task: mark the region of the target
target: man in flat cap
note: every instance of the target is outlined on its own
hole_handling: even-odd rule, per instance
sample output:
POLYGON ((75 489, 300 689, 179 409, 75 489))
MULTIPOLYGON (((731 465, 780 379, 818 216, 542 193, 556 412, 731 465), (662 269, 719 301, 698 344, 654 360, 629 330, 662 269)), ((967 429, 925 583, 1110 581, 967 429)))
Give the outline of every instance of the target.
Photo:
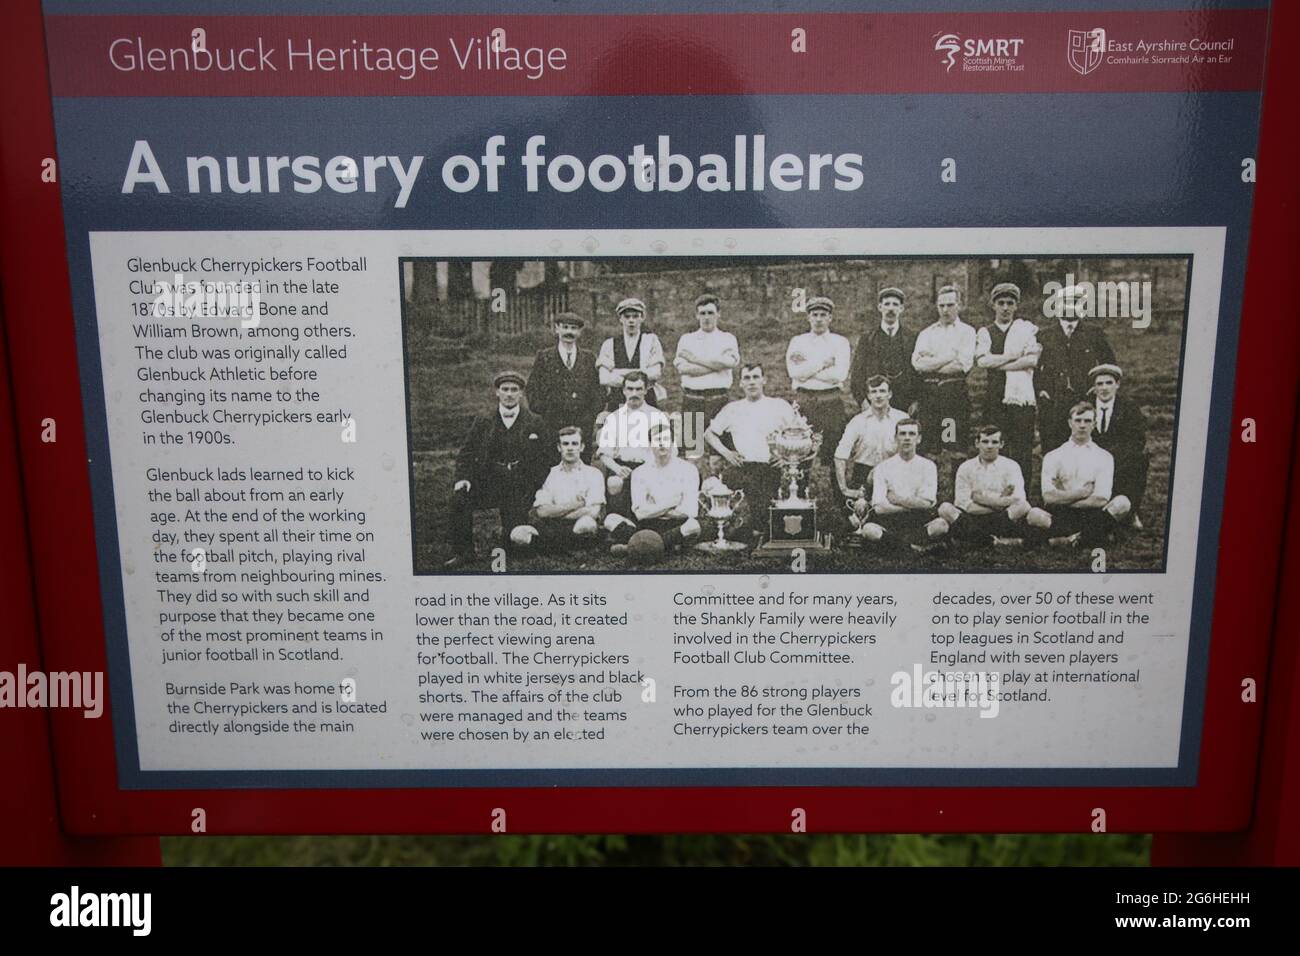
POLYGON ((524 379, 518 372, 504 371, 494 376, 497 404, 490 413, 475 418, 457 456, 448 519, 448 539, 454 554, 443 566, 450 570, 475 559, 473 536, 473 515, 475 510, 497 510, 500 515, 503 536, 508 542, 513 528, 528 523, 528 512, 535 493, 546 473, 548 461, 545 427, 541 418, 522 407, 524 379))
POLYGON ((902 328, 901 321, 905 300, 904 292, 896 287, 884 287, 878 293, 879 322, 860 336, 852 359, 850 386, 855 403, 862 409, 868 397, 868 380, 879 375, 888 379, 894 407, 913 415, 919 396, 917 375, 911 361, 917 335, 902 328))
POLYGON ((582 431, 584 449, 583 460, 588 462, 594 445, 594 423, 604 404, 604 390, 600 383, 593 353, 579 347, 578 342, 585 320, 571 312, 556 314, 553 322, 557 343, 537 353, 527 384, 527 398, 531 410, 542 418, 545 424, 545 446, 550 455, 561 427, 576 426, 582 431))
POLYGON ((1036 410, 1034 374, 1041 348, 1037 341, 1037 325, 1015 316, 1021 296, 1019 287, 1009 281, 995 284, 990 294, 995 320, 977 330, 975 362, 987 371, 984 422, 1000 426, 1004 454, 1018 464, 1025 482, 1032 482, 1036 410))
POLYGON ((1037 337, 1041 350, 1035 374, 1035 384, 1038 391, 1039 427, 1043 452, 1059 447, 1070 434, 1070 409, 1081 400, 1086 400, 1092 383, 1089 373, 1095 366, 1115 363, 1114 352, 1097 319, 1080 319, 1076 306, 1085 296, 1075 285, 1058 290, 1059 307, 1054 310, 1059 317, 1040 328, 1037 337))
POLYGON ((975 362, 976 330, 959 318, 962 302, 960 290, 956 286, 946 285, 938 289, 935 305, 939 319, 918 334, 911 361, 924 383, 918 416, 928 452, 940 467, 941 474, 946 472, 943 462, 959 462, 965 459, 969 450, 970 406, 967 376, 975 362))
POLYGON ((851 369, 851 346, 846 337, 830 331, 834 308, 834 301, 824 295, 807 299, 806 310, 809 331, 793 337, 788 346, 786 356, 787 369, 800 412, 815 432, 823 436, 818 458, 830 468, 849 415, 846 411, 844 397, 851 369))
POLYGON ((639 298, 625 298, 617 304, 616 311, 623 333, 604 340, 596 360, 600 383, 606 390, 605 410, 612 411, 623 404, 623 380, 628 373, 638 370, 645 374, 648 384, 646 398, 647 404, 657 408, 666 393, 661 393, 659 382, 663 373, 665 358, 661 342, 655 333, 642 331, 646 308, 639 298))
POLYGON ((1130 521, 1133 527, 1140 530, 1143 526, 1139 516, 1147 485, 1149 457, 1146 447, 1147 419, 1138 404, 1121 394, 1122 370, 1118 365, 1107 363, 1091 368, 1096 412, 1096 428, 1093 435, 1093 442, 1111 453, 1115 461, 1114 490, 1116 494, 1126 496, 1131 503, 1130 521))

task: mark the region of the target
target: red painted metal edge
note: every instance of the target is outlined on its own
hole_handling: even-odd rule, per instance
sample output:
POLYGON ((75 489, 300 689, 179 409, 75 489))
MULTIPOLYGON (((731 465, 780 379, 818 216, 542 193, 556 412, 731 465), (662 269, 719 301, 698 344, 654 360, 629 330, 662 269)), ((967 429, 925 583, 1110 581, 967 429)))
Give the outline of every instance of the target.
MULTIPOLYGON (((494 807, 506 808, 510 832, 788 832, 793 807, 806 810, 808 831, 1032 832, 1088 830, 1094 807, 1105 807, 1112 832, 1241 830, 1250 818, 1262 709, 1240 702, 1240 678, 1265 671, 1272 620, 1293 420, 1300 344, 1285 283, 1293 276, 1273 248, 1285 231, 1272 214, 1295 195, 1282 173, 1296 136, 1287 126, 1294 97, 1294 71, 1279 68, 1298 32, 1293 13, 1274 10, 1280 27, 1272 33, 1259 192, 1238 364, 1235 418, 1255 417, 1262 437, 1258 445, 1233 444, 1229 464, 1199 783, 1195 788, 1071 789, 789 788, 416 790, 285 791, 247 790, 123 792, 118 789, 110 723, 57 712, 53 715, 60 794, 66 826, 81 833, 189 833, 192 807, 206 809, 209 832, 488 832, 494 807)), ((5 289, 41 635, 49 668, 104 669, 105 652, 59 194, 35 176, 42 158, 55 155, 38 0, 17 0, 8 8, 9 29, 0 40, 7 107, 0 120, 6 154, 4 187, 11 210, 3 225, 5 289), (35 423, 48 416, 59 420, 59 443, 42 446, 35 423)))
MULTIPOLYGON (((1284 552, 1271 657, 1266 675, 1256 676, 1265 725, 1250 829, 1238 833, 1219 835, 1170 834, 1158 837, 1153 846, 1154 865, 1300 865, 1300 700, 1300 556, 1300 424, 1298 420, 1294 444, 1284 552)), ((1292 324, 1285 304, 1300 260, 1300 185, 1285 171, 1300 142, 1294 125, 1280 118, 1293 109, 1300 82, 1300 65, 1275 42, 1274 49, 1281 53, 1270 60, 1261 155, 1266 165, 1255 215, 1256 240, 1252 245, 1247 288, 1247 317, 1258 316, 1258 323, 1292 324)), ((1275 10, 1275 29, 1279 37, 1300 37, 1300 6, 1292 3, 1275 10)), ((1236 413, 1243 416, 1256 413, 1239 402, 1236 413)), ((1287 355, 1296 362, 1294 337, 1287 355)))
MULTIPOLYGON (((1256 677, 1265 724, 1250 828, 1238 833, 1207 835, 1168 834, 1157 837, 1152 850, 1152 864, 1172 866, 1271 865, 1300 866, 1300 680, 1300 556, 1300 426, 1295 433, 1285 551, 1283 559, 1271 658, 1266 676, 1256 677)), ((1255 209, 1256 236, 1251 252, 1247 304, 1260 319, 1286 317, 1287 282, 1300 264, 1300 186, 1285 171, 1286 155, 1294 155, 1299 141, 1293 124, 1278 121, 1281 114, 1292 109, 1300 79, 1300 66, 1286 53, 1271 58, 1264 114, 1273 121, 1264 128, 1261 153, 1277 174, 1264 173, 1268 185, 1255 209), (1273 278, 1271 282, 1260 279, 1260 272, 1273 278)), ((1300 6, 1287 3, 1274 13, 1276 35, 1292 38, 1300 34, 1300 6)), ((1253 414, 1239 404, 1238 414, 1253 414)), ((1289 354, 1295 360, 1293 344, 1289 354)))
MULTIPOLYGON (((71 837, 62 830, 56 795, 52 744, 46 711, 39 709, 0 707, 0 764, 6 781, 0 788, 0 866, 36 865, 95 866, 157 865, 160 861, 158 840, 139 837, 101 838, 71 837)), ((0 555, 3 559, 0 581, 0 671, 16 674, 21 665, 28 673, 44 669, 36 632, 36 615, 6 342, 0 326, 0 555)), ((11 180, 22 173, 10 164, 15 155, 7 146, 0 150, 0 167, 5 185, 0 213, 9 222, 16 212, 8 201, 11 180)), ((0 83, 0 111, 8 114, 19 91, 6 75, 0 83)), ((0 263, 9 261, 8 229, 0 251, 0 263)), ((7 294, 11 286, 6 281, 3 291, 7 294)), ((0 307, 0 317, 8 310, 0 307)))
MULTIPOLYGON (((1287 544, 1282 568, 1282 581, 1272 655, 1266 678, 1258 678, 1259 707, 1263 708, 1265 724, 1253 813, 1249 828, 1240 832, 1223 834, 1161 834, 1152 845, 1152 864, 1160 866, 1300 866, 1300 726, 1300 590, 1293 585, 1300 580, 1300 436, 1298 432, 1292 475, 1287 544)), ((1296 217, 1294 206, 1289 215, 1296 217)))
MULTIPOLYGON (((52 743, 45 711, 37 709, 4 708, 0 710, 0 765, 5 771, 6 785, 0 788, 0 866, 112 866, 157 865, 160 861, 158 840, 144 837, 71 837, 62 831, 55 789, 52 743)), ((0 578, 0 604, 4 618, 0 633, 0 670, 15 674, 22 665, 28 673, 42 668, 36 622, 5 343, 0 334, 0 553, 5 557, 0 578)))

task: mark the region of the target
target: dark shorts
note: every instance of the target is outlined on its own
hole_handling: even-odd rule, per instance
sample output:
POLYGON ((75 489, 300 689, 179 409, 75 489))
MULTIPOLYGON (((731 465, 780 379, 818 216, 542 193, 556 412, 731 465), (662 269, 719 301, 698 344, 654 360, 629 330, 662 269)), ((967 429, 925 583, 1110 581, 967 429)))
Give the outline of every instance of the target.
MULTIPOLYGON (((623 489, 617 494, 611 494, 606 485, 606 504, 608 513, 619 514, 631 518, 631 473, 623 481, 623 489)), ((634 472, 643 462, 634 462, 615 459, 616 464, 622 465, 634 472)), ((615 473, 607 470, 602 460, 598 459, 596 466, 600 471, 606 481, 615 473)))
MULTIPOLYGON (((872 466, 858 463, 850 463, 846 470, 848 487, 852 489, 861 488, 866 489, 867 495, 865 500, 869 503, 871 491, 870 476, 873 470, 872 466)), ((838 480, 834 484, 835 499, 840 510, 847 510, 848 500, 839 489, 838 480)))
POLYGON ((951 526, 951 533, 962 541, 974 544, 991 544, 991 537, 1022 538, 1026 535, 1026 524, 1012 521, 1005 509, 994 512, 986 513, 960 512, 959 519, 951 526))
POLYGON ((1115 495, 1123 495, 1129 498, 1134 513, 1140 511, 1143 502, 1148 481, 1149 463, 1149 456, 1144 452, 1140 455, 1120 457, 1115 455, 1115 463, 1113 489, 1115 495))
POLYGON ((923 543, 929 538, 925 527, 938 516, 936 508, 921 510, 910 510, 886 514, 872 514, 868 520, 884 529, 885 533, 884 541, 902 544, 923 543))
POLYGON ((514 526, 527 523, 529 511, 536 488, 521 469, 507 470, 493 467, 485 477, 473 481, 469 491, 452 492, 447 504, 447 528, 448 542, 455 553, 468 556, 474 553, 473 524, 475 511, 494 510, 500 513, 501 535, 508 545, 510 532, 514 526))
POLYGON ((921 426, 921 454, 932 455, 941 450, 954 451, 967 455, 971 447, 969 438, 971 410, 967 382, 963 377, 938 381, 925 381, 918 415, 921 426), (952 419, 955 427, 951 431, 952 441, 944 441, 947 419, 952 419))
POLYGON ((768 463, 747 462, 739 466, 729 466, 723 474, 723 480, 730 489, 744 491, 744 501, 737 509, 736 516, 727 523, 728 531, 748 525, 755 529, 766 528, 768 509, 780 490, 780 469, 768 463))
POLYGON ((702 438, 708 426, 721 410, 730 401, 729 389, 693 390, 684 388, 682 400, 683 431, 686 431, 687 415, 699 415, 700 419, 690 422, 691 436, 702 438))
POLYGON ((1101 508, 1080 508, 1062 507, 1054 510, 1048 509, 1051 516, 1051 526, 1047 533, 1048 538, 1064 537, 1079 533, 1081 537, 1081 543, 1088 547, 1106 544, 1117 526, 1114 519, 1101 508))
POLYGON ((533 540, 532 548, 537 551, 560 554, 592 547, 598 543, 598 534, 580 535, 573 532, 574 521, 566 518, 550 518, 546 519, 533 519, 529 523, 539 531, 539 536, 533 540))

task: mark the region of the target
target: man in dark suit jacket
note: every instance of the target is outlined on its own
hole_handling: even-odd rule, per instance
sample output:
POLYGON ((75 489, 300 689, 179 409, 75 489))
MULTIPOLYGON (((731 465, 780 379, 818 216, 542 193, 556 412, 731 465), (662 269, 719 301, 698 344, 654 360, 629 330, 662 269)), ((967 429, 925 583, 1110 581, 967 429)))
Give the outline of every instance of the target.
POLYGON ((1137 403, 1119 394, 1123 373, 1117 364, 1102 364, 1091 369, 1097 414, 1093 442, 1111 453, 1114 459, 1113 494, 1127 496, 1131 504, 1130 514, 1133 526, 1140 529, 1142 524, 1138 515, 1147 485, 1149 458, 1146 448, 1147 420, 1137 403))
POLYGON ((448 535, 454 554, 443 566, 450 570, 475 559, 473 536, 473 516, 476 509, 492 509, 500 512, 503 539, 507 542, 513 528, 528 523, 529 510, 550 466, 544 424, 540 417, 522 407, 524 377, 517 372, 501 372, 494 378, 498 403, 491 413, 475 418, 457 456, 452 495, 449 504, 448 535))
POLYGON ((1115 364, 1114 352, 1099 324, 1094 320, 1083 321, 1067 315, 1048 325, 1040 328, 1037 339, 1042 348, 1035 372, 1035 380, 1039 402, 1039 429, 1043 455, 1060 446, 1070 437, 1069 409, 1078 402, 1087 399, 1091 383, 1091 370, 1100 365, 1115 364))
POLYGON ((579 427, 583 434, 583 460, 589 463, 594 446, 594 420, 605 407, 605 389, 601 386, 594 354, 578 347, 578 340, 585 321, 571 311, 556 315, 553 323, 558 343, 537 353, 526 387, 530 410, 545 421, 545 446, 554 459, 551 463, 558 461, 557 438, 560 429, 569 426, 579 427))
POLYGON ((855 349, 850 370, 850 388, 859 409, 868 396, 868 380, 879 374, 889 380, 892 406, 908 413, 919 398, 918 378, 911 361, 917 334, 905 330, 901 325, 901 315, 904 310, 905 297, 901 289, 889 287, 879 290, 878 299, 879 323, 861 334, 855 349))

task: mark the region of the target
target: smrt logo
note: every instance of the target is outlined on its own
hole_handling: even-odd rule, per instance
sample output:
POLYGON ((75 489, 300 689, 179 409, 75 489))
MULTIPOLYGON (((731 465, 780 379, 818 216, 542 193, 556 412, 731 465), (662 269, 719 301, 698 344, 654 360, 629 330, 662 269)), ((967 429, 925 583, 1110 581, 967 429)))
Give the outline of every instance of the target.
POLYGON ((950 72, 955 63, 955 57, 961 53, 960 37, 955 34, 947 33, 938 37, 935 44, 935 51, 945 54, 946 71, 950 72))
POLYGON ((985 72, 1022 71, 1024 66, 1016 63, 1024 43, 1024 38, 982 38, 974 37, 963 39, 959 34, 944 32, 935 34, 934 50, 942 55, 941 60, 944 64, 946 73, 951 71, 961 57, 962 71, 981 71, 985 72))
POLYGON ((1069 66, 1081 75, 1088 75, 1100 65, 1106 50, 1106 33, 1103 27, 1085 31, 1077 30, 1068 30, 1067 57, 1069 66))

